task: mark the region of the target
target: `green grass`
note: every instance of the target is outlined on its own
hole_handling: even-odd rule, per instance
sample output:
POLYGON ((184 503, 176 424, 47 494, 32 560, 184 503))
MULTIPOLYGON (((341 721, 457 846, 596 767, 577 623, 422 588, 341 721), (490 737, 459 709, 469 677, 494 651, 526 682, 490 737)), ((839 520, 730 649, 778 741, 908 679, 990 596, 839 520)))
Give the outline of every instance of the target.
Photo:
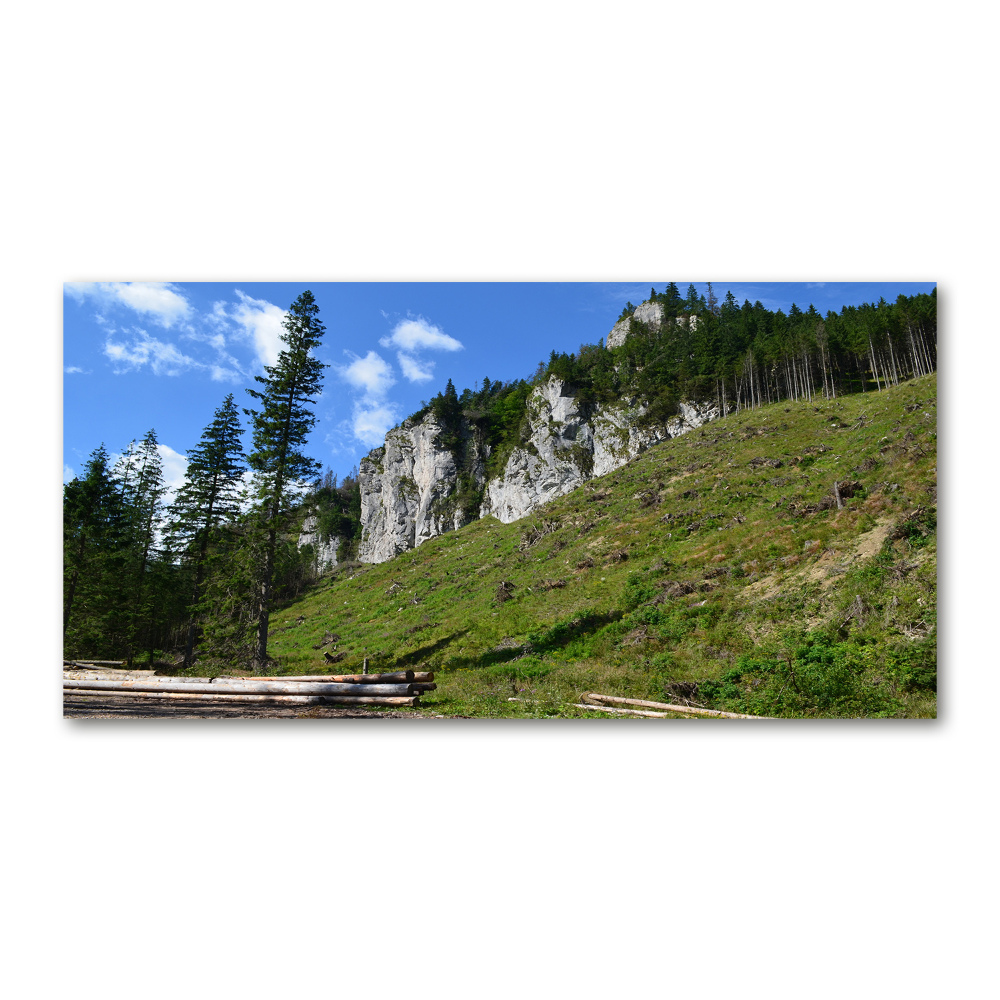
POLYGON ((585 691, 655 700, 673 700, 680 684, 697 684, 694 701, 708 707, 775 716, 935 716, 936 560, 936 376, 928 376, 887 391, 813 403, 780 404, 725 418, 650 450, 629 464, 507 526, 488 518, 431 540, 386 564, 338 568, 303 598, 273 614, 270 649, 279 674, 326 672, 321 650, 314 650, 327 630, 339 634, 337 672, 358 672, 367 656, 371 672, 417 667, 435 670, 438 690, 423 696, 421 712, 474 717, 560 717, 590 714, 568 706, 585 691), (832 493, 834 481, 857 485, 838 511, 832 493), (497 599, 502 580, 514 584, 507 600, 497 599))

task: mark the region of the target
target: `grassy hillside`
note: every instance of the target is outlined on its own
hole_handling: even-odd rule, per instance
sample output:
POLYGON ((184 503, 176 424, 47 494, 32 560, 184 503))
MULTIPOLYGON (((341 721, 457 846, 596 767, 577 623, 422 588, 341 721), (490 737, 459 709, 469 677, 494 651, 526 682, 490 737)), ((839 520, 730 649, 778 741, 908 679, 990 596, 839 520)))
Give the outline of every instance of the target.
POLYGON ((358 672, 366 655, 372 672, 422 665, 437 671, 438 690, 423 697, 424 710, 438 714, 522 717, 587 715, 570 706, 585 690, 773 716, 934 716, 936 704, 936 376, 927 376, 886 391, 811 403, 783 403, 730 417, 666 443, 509 526, 488 518, 430 541, 386 564, 342 566, 299 601, 273 614, 271 650, 282 674, 327 672, 319 646, 329 632, 340 637, 323 648, 347 654, 336 672, 358 672))

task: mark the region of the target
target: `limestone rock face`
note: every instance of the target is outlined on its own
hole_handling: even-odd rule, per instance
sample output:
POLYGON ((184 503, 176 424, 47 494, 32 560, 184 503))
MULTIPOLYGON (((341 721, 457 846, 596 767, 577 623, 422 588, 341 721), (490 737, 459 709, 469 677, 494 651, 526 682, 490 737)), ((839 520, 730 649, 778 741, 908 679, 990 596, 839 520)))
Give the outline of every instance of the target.
POLYGON ((315 570, 320 575, 338 566, 337 551, 340 541, 340 537, 332 536, 325 543, 321 538, 318 527, 318 518, 314 515, 309 515, 303 522, 297 543, 298 548, 301 549, 308 545, 312 545, 315 570))
POLYGON ((606 339, 606 347, 610 349, 619 346, 624 343, 630 331, 633 320, 641 321, 652 327, 659 327, 663 319, 663 307, 661 303, 647 301, 637 306, 631 317, 627 317, 615 324, 606 339))
POLYGON ((480 516, 493 515, 505 524, 519 519, 546 502, 571 491, 591 477, 594 447, 593 433, 586 413, 581 412, 575 397, 565 393, 563 381, 553 377, 537 388, 528 399, 528 416, 531 432, 525 447, 513 450, 501 475, 488 482, 480 516))
MULTIPOLYGON (((631 333, 633 321, 640 321, 655 329, 661 326, 664 321, 664 309, 662 303, 646 301, 637 307, 632 315, 616 323, 606 338, 606 347, 610 349, 622 345, 631 333)), ((690 325, 692 329, 697 327, 698 319, 694 316, 680 316, 670 322, 685 325, 690 325)))
MULTIPOLYGON (((403 425, 388 432, 384 446, 374 450, 361 462, 359 472, 362 532, 358 555, 360 562, 379 563, 417 546, 428 539, 460 527, 469 520, 458 503, 459 472, 452 453, 437 442, 442 429, 432 414, 417 421, 406 421, 403 425)), ((473 479, 481 486, 483 476, 482 459, 477 457, 471 473, 473 479)), ((467 446, 474 447, 474 442, 466 441, 467 446)))
POLYGON ((593 412, 582 412, 575 398, 567 394, 562 382, 554 376, 529 397, 528 417, 532 431, 525 447, 514 449, 502 473, 487 483, 481 516, 492 515, 505 524, 520 519, 548 501, 572 491, 594 476, 602 476, 620 467, 653 445, 697 427, 719 415, 717 406, 681 403, 679 415, 670 419, 664 427, 640 427, 638 422, 645 412, 645 407, 624 401, 618 406, 595 408, 593 412))

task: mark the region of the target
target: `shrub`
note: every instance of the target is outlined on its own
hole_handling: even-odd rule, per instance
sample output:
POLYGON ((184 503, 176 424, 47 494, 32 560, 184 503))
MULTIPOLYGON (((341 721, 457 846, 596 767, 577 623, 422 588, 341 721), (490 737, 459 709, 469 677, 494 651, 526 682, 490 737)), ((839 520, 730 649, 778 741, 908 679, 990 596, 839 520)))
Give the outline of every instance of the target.
POLYGON ((845 717, 866 716, 876 717, 896 715, 902 707, 892 693, 884 659, 884 650, 874 645, 865 646, 856 642, 836 643, 823 634, 810 633, 791 656, 758 658, 743 655, 718 681, 703 681, 698 692, 716 706, 748 714, 768 715, 817 714, 845 717))

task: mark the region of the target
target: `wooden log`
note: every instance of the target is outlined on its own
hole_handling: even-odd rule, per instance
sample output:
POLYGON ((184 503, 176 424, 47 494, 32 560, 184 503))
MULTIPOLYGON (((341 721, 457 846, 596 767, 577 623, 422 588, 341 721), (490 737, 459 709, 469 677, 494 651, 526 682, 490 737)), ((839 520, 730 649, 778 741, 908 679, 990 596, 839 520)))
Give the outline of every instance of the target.
POLYGON ((590 693, 586 693, 581 697, 585 700, 590 699, 600 702, 622 705, 632 705, 656 709, 663 711, 714 717, 748 719, 767 719, 767 717, 730 713, 714 710, 634 699, 590 693))
POLYGON ((82 668, 64 668, 64 678, 76 680, 125 680, 154 679, 158 681, 204 683, 216 684, 233 681, 269 681, 295 683, 311 682, 316 683, 349 683, 354 684, 405 683, 409 682, 430 683, 435 679, 432 671, 417 672, 408 670, 393 673, 361 675, 357 674, 339 675, 320 674, 308 675, 292 675, 270 678, 262 678, 258 676, 219 675, 214 678, 201 678, 184 675, 166 676, 157 676, 153 670, 119 670, 82 668))
MULTIPOLYGON (((333 677, 321 677, 304 680, 297 677, 265 678, 215 678, 210 682, 212 689, 220 689, 224 685, 237 686, 244 688, 255 685, 269 685, 268 690, 272 690, 275 686, 288 687, 288 693, 324 693, 313 689, 316 687, 344 689, 329 693, 353 693, 356 688, 358 694, 386 692, 382 689, 395 688, 412 688, 412 684, 402 680, 387 682, 386 678, 396 675, 367 675, 372 678, 381 677, 381 681, 375 679, 371 683, 352 680, 352 675, 342 675, 333 677)), ((167 678, 156 678, 160 681, 195 683, 197 679, 167 678)), ((395 693, 409 693, 402 690, 395 693)))
POLYGON ((412 685, 415 694, 420 694, 438 689, 436 683, 419 683, 419 682, 412 685))
MULTIPOLYGON (((576 703, 570 703, 575 707, 589 711, 595 711, 613 714, 620 714, 632 717, 663 718, 677 718, 677 714, 662 712, 654 712, 637 709, 627 708, 616 708, 600 705, 592 705, 576 703)), ((518 699, 508 699, 509 701, 518 699)))
POLYGON ((96 697, 122 697, 140 699, 171 699, 216 702, 257 704, 257 703, 348 706, 355 705, 419 706, 419 696, 362 696, 284 695, 216 693, 210 694, 177 692, 168 690, 148 691, 127 690, 105 691, 90 689, 76 689, 69 691, 64 691, 64 695, 96 697))
POLYGON ((64 688, 113 691, 118 690, 134 690, 143 691, 174 690, 189 693, 236 693, 341 695, 379 696, 384 695, 413 695, 412 684, 359 685, 328 683, 289 684, 265 681, 252 681, 198 682, 168 678, 155 678, 148 680, 128 680, 118 681, 96 680, 64 680, 64 688))
MULTIPOLYGON (((375 674, 339 674, 287 675, 266 679, 285 682, 319 682, 365 684, 388 683, 407 683, 412 682, 427 683, 434 682, 434 671, 420 671, 406 670, 391 673, 375 674)), ((258 680, 262 678, 231 675, 220 675, 213 679, 217 683, 223 680, 258 680)))
MULTIPOLYGON (((407 670, 392 673, 374 674, 357 674, 335 675, 324 678, 330 682, 360 684, 367 685, 385 683, 410 683, 415 679, 413 670, 407 670)), ((297 680, 293 677, 283 677, 282 680, 297 680)))
POLYGON ((71 671, 64 671, 63 676, 64 680, 132 680, 153 679, 156 675, 151 671, 117 671, 113 672, 105 670, 94 671, 75 670, 71 671))
POLYGON ((357 674, 335 675, 324 674, 304 675, 284 675, 280 677, 266 678, 229 675, 220 675, 212 679, 215 684, 224 681, 264 680, 280 682, 317 682, 363 684, 367 685, 385 683, 411 683, 415 678, 414 671, 408 670, 393 673, 375 674, 357 674))
POLYGON ((366 685, 384 683, 412 683, 415 678, 414 670, 406 670, 391 673, 375 674, 361 674, 341 675, 336 678, 337 682, 360 684, 366 685))
POLYGON ((124 661, 101 661, 79 660, 63 660, 64 666, 68 665, 75 666, 85 669, 96 667, 122 668, 124 661))

